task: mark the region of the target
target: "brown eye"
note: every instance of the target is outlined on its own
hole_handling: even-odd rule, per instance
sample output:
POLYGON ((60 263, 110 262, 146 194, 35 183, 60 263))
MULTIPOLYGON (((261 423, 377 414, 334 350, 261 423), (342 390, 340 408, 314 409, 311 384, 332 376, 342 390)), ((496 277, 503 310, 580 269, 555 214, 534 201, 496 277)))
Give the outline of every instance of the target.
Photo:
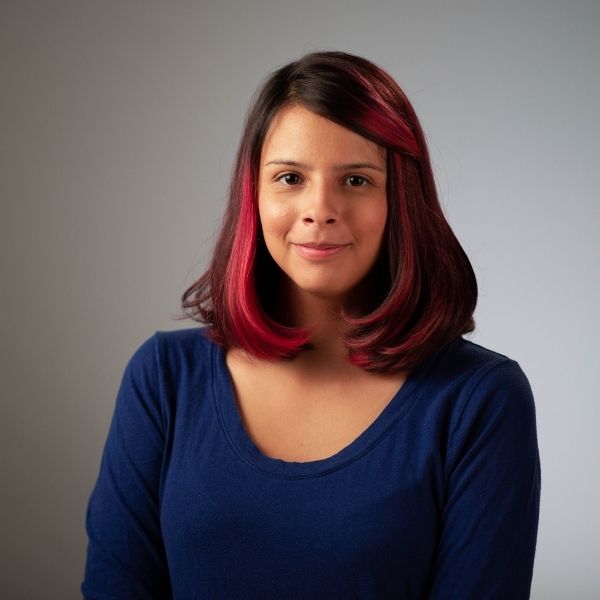
POLYGON ((278 178, 277 180, 282 182, 290 186, 298 184, 300 179, 298 175, 294 173, 286 173, 278 178))
POLYGON ((368 184, 368 182, 366 178, 358 175, 352 175, 346 178, 350 186, 355 187, 361 187, 367 184, 368 184))

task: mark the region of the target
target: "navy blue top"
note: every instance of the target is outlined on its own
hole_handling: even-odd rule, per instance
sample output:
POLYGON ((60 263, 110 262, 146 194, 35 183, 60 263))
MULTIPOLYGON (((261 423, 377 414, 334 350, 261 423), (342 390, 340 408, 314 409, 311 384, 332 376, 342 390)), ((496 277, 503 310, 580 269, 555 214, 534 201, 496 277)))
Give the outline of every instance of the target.
POLYGON ((156 333, 140 346, 125 369, 96 484, 87 508, 88 555, 82 590, 86 599, 373 599, 520 599, 529 597, 537 533, 540 492, 540 469, 534 401, 528 380, 516 361, 460 338, 436 352, 411 374, 377 419, 350 444, 329 458, 306 462, 288 462, 263 455, 244 429, 223 350, 205 337, 206 329, 197 328, 156 333))

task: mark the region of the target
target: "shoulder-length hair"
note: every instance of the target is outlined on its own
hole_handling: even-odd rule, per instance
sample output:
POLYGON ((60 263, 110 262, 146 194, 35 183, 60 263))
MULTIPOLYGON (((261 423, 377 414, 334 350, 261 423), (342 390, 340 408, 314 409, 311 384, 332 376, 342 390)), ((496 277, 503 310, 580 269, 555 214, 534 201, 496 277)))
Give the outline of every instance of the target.
POLYGON ((279 321, 273 299, 280 273, 260 237, 257 195, 261 151, 265 136, 275 114, 287 105, 299 105, 372 141, 386 150, 388 215, 381 256, 374 268, 377 302, 367 314, 356 317, 344 316, 349 326, 345 339, 350 361, 369 371, 387 373, 413 369, 434 351, 475 328, 473 314, 477 300, 477 283, 471 264, 445 218, 438 200, 425 138, 413 107, 396 82, 382 69, 364 58, 341 52, 314 52, 276 70, 260 88, 247 114, 230 184, 228 207, 208 270, 185 291, 182 297, 183 316, 210 325, 209 332, 215 341, 226 348, 239 347, 260 358, 277 359, 290 358, 310 346, 309 332, 279 321))

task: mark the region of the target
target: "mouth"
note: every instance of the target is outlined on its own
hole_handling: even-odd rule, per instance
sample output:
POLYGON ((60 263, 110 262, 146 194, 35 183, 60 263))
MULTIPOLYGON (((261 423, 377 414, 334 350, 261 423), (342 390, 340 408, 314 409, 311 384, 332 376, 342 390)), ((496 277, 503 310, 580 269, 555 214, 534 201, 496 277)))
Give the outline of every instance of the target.
POLYGON ((292 244, 300 255, 305 258, 312 259, 321 259, 330 257, 340 253, 350 245, 348 244, 339 244, 317 243, 305 243, 301 244, 292 244))

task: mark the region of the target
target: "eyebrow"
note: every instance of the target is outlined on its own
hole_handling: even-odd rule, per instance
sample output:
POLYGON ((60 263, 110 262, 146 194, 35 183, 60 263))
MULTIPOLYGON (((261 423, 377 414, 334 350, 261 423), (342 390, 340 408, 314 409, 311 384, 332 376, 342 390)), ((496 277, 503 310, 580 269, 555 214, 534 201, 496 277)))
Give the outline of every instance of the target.
MULTIPOLYGON (((379 171, 385 173, 386 170, 372 163, 364 162, 357 162, 355 163, 350 163, 334 165, 332 169, 341 171, 344 170, 349 170, 365 168, 379 171)), ((284 165, 302 168, 307 170, 311 170, 311 167, 307 164, 291 160, 279 159, 268 161, 264 166, 273 165, 284 165)))

